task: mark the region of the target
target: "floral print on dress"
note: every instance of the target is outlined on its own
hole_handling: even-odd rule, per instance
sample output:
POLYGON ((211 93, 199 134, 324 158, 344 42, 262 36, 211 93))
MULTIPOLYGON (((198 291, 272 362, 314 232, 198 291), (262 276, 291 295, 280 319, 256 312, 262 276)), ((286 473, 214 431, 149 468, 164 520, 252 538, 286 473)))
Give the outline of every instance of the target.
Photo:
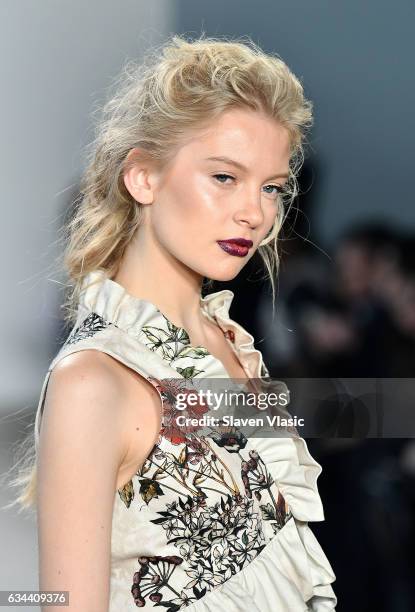
MULTIPOLYGON (((160 603, 163 597, 161 590, 168 582, 177 565, 181 564, 184 560, 176 556, 161 556, 157 555, 139 557, 140 569, 134 574, 131 592, 133 596, 134 602, 137 607, 144 607, 146 604, 146 596, 151 602, 164 606, 166 602, 160 603)), ((176 612, 182 606, 173 599, 167 603, 169 612, 176 612)), ((190 603, 190 600, 186 600, 181 596, 177 601, 190 603)), ((175 595, 180 595, 176 591, 175 595)))
MULTIPOLYGON (((173 379, 168 379, 160 380, 153 378, 148 379, 157 388, 162 398, 163 410, 162 428, 159 437, 159 443, 162 437, 169 440, 175 445, 186 442, 194 433, 203 431, 199 425, 177 426, 177 416, 184 413, 176 408, 176 397, 179 393, 184 396, 195 391, 187 385, 187 380, 173 379)), ((187 417, 199 419, 209 411, 209 407, 202 403, 192 405, 188 403, 185 413, 187 417)))
MULTIPOLYGON (((171 554, 137 557, 138 566, 132 578, 131 593, 136 606, 164 607, 169 612, 174 612, 186 607, 239 572, 259 555, 269 540, 293 517, 290 510, 258 453, 247 447, 248 439, 236 427, 177 426, 176 417, 184 413, 176 408, 176 395, 195 392, 188 383, 204 372, 197 361, 211 354, 203 347, 192 347, 186 330, 175 326, 163 314, 161 326, 148 325, 142 327, 144 344, 170 363, 182 378, 160 380, 148 376, 148 380, 159 390, 163 407, 163 419, 159 438, 143 465, 134 476, 118 493, 127 509, 144 504, 153 517, 148 520, 163 529, 166 545, 173 547, 171 554), (187 357, 196 362, 182 366, 172 363, 187 357)), ((186 417, 199 419, 210 409, 205 403, 193 405, 190 401, 186 406, 186 417)), ((233 330, 227 330, 226 337, 234 344, 235 338, 233 330)))
MULTIPOLYGON (((193 347, 190 343, 190 338, 186 330, 175 325, 160 313, 163 319, 164 327, 159 327, 150 325, 146 325, 141 328, 144 336, 143 341, 146 346, 151 350, 160 354, 163 359, 167 360, 170 364, 174 361, 185 358, 189 358, 197 360, 202 359, 210 354, 206 348, 201 346, 193 347)), ((204 370, 197 369, 197 365, 186 368, 181 368, 181 375, 188 379, 204 372, 204 370)))
MULTIPOLYGON (((266 490, 270 498, 272 503, 262 504, 260 506, 264 520, 269 521, 273 528, 274 534, 283 527, 286 522, 291 515, 290 509, 279 490, 277 499, 275 499, 272 489, 274 481, 257 451, 253 449, 249 451, 249 460, 242 460, 241 467, 241 475, 245 488, 246 495, 251 498, 253 493, 258 501, 262 501, 263 491, 266 490)), ((225 448, 229 452, 237 452, 246 446, 247 438, 239 431, 235 428, 228 428, 230 431, 219 434, 218 432, 209 435, 213 438, 218 446, 225 448)))
POLYGON ((82 322, 79 326, 75 328, 66 341, 65 346, 71 345, 84 339, 92 337, 98 332, 104 329, 109 326, 114 324, 106 321, 100 316, 96 312, 91 312, 82 322))
MULTIPOLYGON (((177 451, 165 451, 156 446, 137 475, 140 487, 137 493, 149 508, 167 491, 176 491, 177 498, 159 510, 155 509, 155 517, 151 522, 162 527, 166 536, 166 544, 173 545, 179 550, 168 572, 156 574, 150 562, 145 573, 140 568, 133 578, 132 591, 136 605, 144 606, 147 599, 174 611, 201 597, 209 590, 223 583, 249 563, 262 551, 266 542, 262 529, 261 515, 254 503, 238 485, 230 467, 212 447, 207 439, 198 437, 184 445, 177 445, 177 451), (181 589, 172 596, 171 576, 177 569, 181 565, 181 589), (214 503, 207 504, 208 498, 212 498, 212 491, 216 494, 214 503), (147 575, 152 568, 152 576, 147 575)), ((167 563, 171 557, 162 560, 167 563)))
POLYGON ((165 530, 166 544, 173 545, 178 550, 175 556, 147 558, 144 564, 142 559, 137 560, 142 566, 134 575, 131 590, 136 605, 142 607, 149 601, 166 607, 172 612, 186 606, 240 571, 260 553, 266 544, 263 526, 268 521, 274 534, 293 516, 257 452, 246 448, 247 440, 235 427, 224 432, 212 431, 210 436, 188 437, 186 443, 172 444, 171 450, 161 449, 157 443, 136 476, 138 483, 130 481, 119 493, 126 506, 130 508, 136 494, 149 509, 154 509, 154 518, 149 521, 165 530), (235 479, 235 457, 239 457, 240 479, 235 479), (172 491, 176 493, 176 499, 163 505, 163 496, 169 494, 171 500, 172 491), (157 571, 154 563, 161 565, 157 571))

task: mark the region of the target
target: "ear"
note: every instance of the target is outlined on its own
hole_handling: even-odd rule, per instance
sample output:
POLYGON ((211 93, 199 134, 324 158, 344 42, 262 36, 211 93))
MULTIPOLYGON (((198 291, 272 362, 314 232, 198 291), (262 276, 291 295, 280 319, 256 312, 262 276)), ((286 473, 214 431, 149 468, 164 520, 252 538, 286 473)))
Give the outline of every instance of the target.
POLYGON ((136 201, 142 204, 151 204, 154 200, 153 169, 149 161, 142 156, 139 148, 134 148, 130 150, 125 159, 123 178, 126 189, 136 201))

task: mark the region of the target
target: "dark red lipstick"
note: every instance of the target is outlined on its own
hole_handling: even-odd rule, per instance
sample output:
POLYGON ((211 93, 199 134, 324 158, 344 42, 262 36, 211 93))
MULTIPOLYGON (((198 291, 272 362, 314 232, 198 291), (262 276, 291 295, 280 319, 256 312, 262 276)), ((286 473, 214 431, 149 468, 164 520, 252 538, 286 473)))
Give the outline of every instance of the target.
POLYGON ((223 250, 231 255, 242 257, 246 256, 249 250, 253 245, 253 241, 242 238, 234 238, 230 239, 217 241, 219 245, 223 250))

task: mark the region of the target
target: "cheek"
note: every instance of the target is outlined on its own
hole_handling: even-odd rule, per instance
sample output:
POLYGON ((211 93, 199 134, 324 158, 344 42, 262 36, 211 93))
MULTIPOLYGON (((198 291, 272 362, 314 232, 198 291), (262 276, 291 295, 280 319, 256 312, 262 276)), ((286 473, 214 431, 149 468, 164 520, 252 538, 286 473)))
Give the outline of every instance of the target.
POLYGON ((185 234, 194 231, 206 229, 213 221, 220 222, 219 215, 223 207, 220 204, 211 187, 204 177, 190 176, 187 173, 182 179, 170 184, 166 190, 161 194, 154 220, 171 228, 176 227, 180 227, 183 237, 186 238, 185 234))
POLYGON ((266 209, 264 215, 264 235, 268 234, 274 225, 279 219, 281 217, 283 210, 282 212, 281 204, 270 204, 266 209))
POLYGON ((203 181, 192 177, 187 173, 182 179, 171 182, 162 190, 152 212, 151 216, 154 235, 170 250, 177 254, 182 254, 189 250, 189 245, 194 245, 194 240, 197 235, 201 240, 216 218, 216 223, 220 222, 215 215, 212 197, 203 181))
POLYGON ((169 188, 160 193, 152 211, 152 220, 155 233, 166 237, 170 234, 174 235, 178 230, 185 239, 186 230, 185 229, 188 224, 193 212, 192 201, 192 197, 188 190, 178 187, 171 188, 169 185, 169 188))

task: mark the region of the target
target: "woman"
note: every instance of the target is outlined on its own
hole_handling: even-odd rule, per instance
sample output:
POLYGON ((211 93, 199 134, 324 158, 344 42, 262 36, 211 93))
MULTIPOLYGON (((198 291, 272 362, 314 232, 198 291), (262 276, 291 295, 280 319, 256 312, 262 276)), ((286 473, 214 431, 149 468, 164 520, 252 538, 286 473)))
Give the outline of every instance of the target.
POLYGON ((200 297, 204 279, 224 281, 234 278, 258 248, 273 286, 277 259, 276 241, 284 213, 284 204, 295 196, 306 128, 311 124, 311 104, 304 98, 301 84, 280 59, 266 54, 253 43, 206 38, 191 41, 175 36, 144 64, 126 68, 124 81, 105 107, 82 186, 82 199, 71 222, 64 264, 75 286, 67 305, 72 331, 50 366, 42 388, 35 426, 38 477, 36 494, 39 531, 40 589, 70 591, 69 610, 125 612, 139 607, 208 612, 215 610, 268 612, 335 609, 336 599, 331 586, 335 576, 307 521, 324 519, 316 482, 322 467, 312 459, 302 438, 234 438, 232 444, 221 435, 189 437, 172 426, 173 396, 181 382, 209 378, 255 379, 268 373, 251 335, 229 317, 233 293, 227 290, 200 297))

